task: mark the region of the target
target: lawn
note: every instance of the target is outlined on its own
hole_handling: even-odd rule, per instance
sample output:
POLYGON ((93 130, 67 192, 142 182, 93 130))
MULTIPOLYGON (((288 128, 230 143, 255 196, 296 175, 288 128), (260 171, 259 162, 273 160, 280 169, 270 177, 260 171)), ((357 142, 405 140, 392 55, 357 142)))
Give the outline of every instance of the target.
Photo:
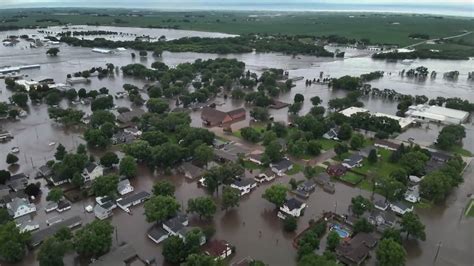
POLYGON ((370 170, 371 173, 377 174, 377 176, 388 176, 394 171, 400 168, 400 166, 389 162, 389 158, 391 154, 391 151, 383 149, 379 149, 378 151, 378 155, 380 155, 377 162, 374 164, 369 163, 366 158, 362 163, 362 167, 354 169, 356 171, 363 174, 367 174, 370 170))
MULTIPOLYGON (((436 17, 431 15, 391 14, 359 13, 351 13, 309 12, 303 13, 281 12, 274 16, 268 14, 277 14, 271 12, 260 13, 255 11, 243 12, 217 12, 213 11, 177 12, 165 12, 146 10, 133 12, 121 9, 101 9, 96 11, 92 9, 83 10, 75 9, 71 14, 66 10, 59 12, 54 9, 45 9, 41 12, 24 10, 22 12, 23 17, 19 17, 14 21, 2 24, 8 25, 27 26, 37 25, 41 26, 58 25, 58 23, 49 21, 42 21, 42 19, 57 19, 63 24, 70 23, 74 25, 81 25, 85 22, 93 24, 135 27, 172 27, 182 29, 221 32, 236 34, 263 33, 274 34, 287 34, 294 35, 299 34, 321 36, 327 36, 332 34, 357 39, 368 38, 373 43, 386 43, 404 45, 412 44, 420 41, 408 37, 412 33, 423 33, 428 35, 432 38, 443 37, 459 34, 462 29, 471 29, 474 25, 474 21, 465 18, 449 17, 436 17), (97 13, 105 15, 96 16, 97 13), (250 17, 251 14, 258 17, 250 17)), ((18 10, 12 9, 3 11, 3 18, 11 18, 18 14, 18 10)), ((469 44, 470 39, 466 38, 469 44)))
POLYGON ((349 173, 344 174, 344 175, 339 177, 340 180, 348 183, 353 185, 357 185, 362 182, 362 181, 364 178, 363 176, 348 172, 349 173))
POLYGON ((465 215, 468 217, 474 217, 474 200, 471 200, 469 203, 467 209, 466 207, 466 211, 465 215))
POLYGON ((293 164, 293 165, 292 169, 286 172, 287 175, 294 175, 302 171, 305 168, 302 165, 298 164, 293 164))
POLYGON ((333 140, 323 139, 317 139, 318 143, 321 144, 322 149, 326 151, 334 148, 334 147, 338 142, 333 140))
POLYGON ((450 152, 458 154, 462 156, 471 157, 472 155, 473 154, 469 151, 459 146, 453 146, 453 147, 450 151, 450 152))
POLYGON ((243 163, 243 167, 246 169, 253 170, 260 169, 264 168, 263 167, 253 162, 245 160, 243 163))

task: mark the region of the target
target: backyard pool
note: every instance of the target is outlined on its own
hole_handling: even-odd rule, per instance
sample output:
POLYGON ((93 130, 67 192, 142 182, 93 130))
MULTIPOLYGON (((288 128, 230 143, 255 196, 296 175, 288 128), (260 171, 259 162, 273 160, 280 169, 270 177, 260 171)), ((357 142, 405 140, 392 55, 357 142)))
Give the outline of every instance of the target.
POLYGON ((339 236, 343 239, 348 237, 350 236, 350 232, 344 228, 342 226, 338 224, 334 224, 331 228, 331 230, 333 230, 337 232, 339 236))

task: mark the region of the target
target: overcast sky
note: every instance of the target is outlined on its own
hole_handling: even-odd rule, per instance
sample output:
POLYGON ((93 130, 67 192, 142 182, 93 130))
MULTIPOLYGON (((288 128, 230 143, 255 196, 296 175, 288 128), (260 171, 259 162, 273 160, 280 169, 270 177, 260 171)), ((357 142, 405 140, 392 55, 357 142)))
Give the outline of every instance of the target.
MULTIPOLYGON (((428 3, 444 4, 455 3, 469 3, 473 6, 473 0, 415 0, 417 1, 409 0, 359 0, 355 1, 351 0, 297 0, 296 2, 305 3, 303 2, 314 3, 339 3, 362 4, 368 3, 371 4, 377 4, 388 3, 392 4, 401 3, 411 3, 415 4, 428 3)), ((196 3, 196 4, 201 3, 205 4, 206 3, 222 3, 222 1, 229 2, 238 2, 244 3, 246 2, 253 3, 256 1, 254 0, 188 0, 139 0, 139 2, 145 2, 154 3, 158 4, 163 3, 181 2, 196 3)), ((90 0, 84 0, 80 1, 76 0, 0 0, 0 3, 8 4, 12 4, 19 5, 17 4, 42 3, 60 3, 62 4, 67 3, 76 4, 79 2, 84 5, 90 0)), ((132 3, 137 1, 131 0, 100 0, 98 1, 90 1, 92 2, 115 3, 132 3)), ((262 3, 266 2, 271 3, 286 3, 291 4, 295 0, 259 0, 258 2, 262 3)))

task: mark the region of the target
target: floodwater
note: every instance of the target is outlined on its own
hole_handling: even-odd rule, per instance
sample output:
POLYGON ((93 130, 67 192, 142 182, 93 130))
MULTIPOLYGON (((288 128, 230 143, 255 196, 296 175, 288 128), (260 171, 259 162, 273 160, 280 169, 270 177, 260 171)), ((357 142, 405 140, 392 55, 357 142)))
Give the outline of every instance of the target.
MULTIPOLYGON (((347 60, 304 56, 293 57, 275 53, 255 53, 222 55, 210 54, 164 52, 160 59, 149 57, 132 59, 129 51, 108 55, 92 53, 90 48, 71 47, 61 44, 59 57, 49 57, 45 55, 46 47, 34 49, 23 49, 27 45, 23 41, 15 47, 0 47, 0 66, 40 64, 42 68, 20 71, 33 79, 40 76, 50 76, 58 83, 64 83, 68 74, 111 63, 117 66, 123 66, 132 63, 140 63, 149 66, 157 59, 173 67, 180 63, 220 57, 235 58, 244 62, 250 71, 260 73, 266 68, 282 68, 289 71, 292 77, 303 76, 309 79, 318 78, 321 70, 325 76, 336 77, 347 75, 357 75, 381 69, 388 74, 383 78, 370 83, 380 89, 393 89, 402 93, 417 95, 459 97, 474 101, 474 83, 467 81, 467 73, 472 70, 472 61, 456 61, 422 60, 414 62, 411 66, 372 60, 358 51, 349 51, 347 60), (397 73, 403 69, 413 68, 422 65, 439 73, 436 79, 422 82, 400 77, 397 73), (461 73, 457 82, 442 80, 442 72, 457 70, 461 73)), ((292 234, 283 233, 281 221, 277 218, 274 207, 260 196, 270 184, 264 184, 242 199, 238 208, 226 212, 219 210, 212 222, 203 222, 193 216, 191 225, 207 225, 211 223, 216 229, 215 239, 224 239, 236 246, 237 254, 233 257, 233 261, 249 256, 262 260, 271 265, 295 265, 296 250, 291 246, 292 234)), ((469 194, 474 191, 473 169, 470 165, 465 175, 465 182, 453 192, 444 205, 417 211, 426 226, 427 238, 425 242, 408 242, 406 246, 408 255, 407 265, 471 265, 474 260, 474 221, 461 215, 469 194), (440 246, 436 262, 434 256, 440 246)), ((28 117, 15 121, 0 121, 1 127, 13 133, 15 137, 12 141, 0 145, 0 152, 3 159, 13 145, 21 148, 19 165, 13 172, 24 172, 33 176, 35 169, 53 157, 57 143, 61 143, 69 150, 74 150, 79 143, 84 143, 79 129, 66 129, 49 120, 46 105, 30 106, 28 117)), ((132 216, 117 209, 110 222, 118 229, 114 239, 114 245, 125 241, 131 244, 146 258, 154 257, 162 261, 161 248, 146 237, 146 230, 152 226, 145 221, 142 205, 132 208, 132 216)), ((299 221, 298 231, 304 230, 310 219, 317 219, 323 211, 345 212, 353 196, 368 193, 337 182, 335 195, 328 194, 319 189, 310 196, 305 214, 299 221)), ((204 190, 180 176, 164 176, 141 167, 138 177, 132 181, 137 191, 143 190, 150 191, 153 183, 165 177, 176 185, 176 197, 185 210, 188 199, 207 194, 204 190)), ((325 85, 305 86, 301 79, 291 91, 280 96, 280 100, 292 103, 295 93, 302 93, 306 99, 301 114, 307 113, 311 107, 309 99, 316 95, 322 98, 325 104, 332 98, 345 96, 345 92, 329 90, 325 85)), ((129 83, 142 87, 145 83, 140 80, 124 76, 119 72, 113 77, 101 79, 91 78, 90 84, 78 85, 74 88, 98 89, 107 86, 111 94, 122 90, 122 84, 129 83)), ((430 144, 440 129, 437 125, 410 129, 399 136, 400 140, 415 137, 418 142, 430 144)), ((395 114, 397 103, 368 97, 361 99, 369 110, 395 114)), ((73 204, 73 209, 59 215, 66 218, 79 214, 86 223, 93 220, 93 214, 84 213, 83 207, 91 203, 90 199, 73 204)), ((166 35, 168 39, 194 35, 180 31, 167 30, 167 35, 155 29, 130 29, 132 33, 157 36, 166 35)), ((37 205, 38 211, 35 218, 44 228, 46 219, 58 215, 57 213, 44 214, 44 205, 48 189, 41 179, 43 194, 37 205)), ((222 104, 218 109, 229 110, 243 106, 244 102, 219 97, 214 101, 222 104)), ((474 126, 468 123, 465 144, 466 149, 474 151, 474 126)), ((270 111, 277 121, 288 121, 286 109, 270 111)), ((11 94, 0 80, 0 101, 7 101, 11 94)), ((1 32, 0 37, 15 34, 39 34, 32 30, 1 32)), ((35 255, 31 252, 21 265, 36 265, 35 255)), ((201 126, 199 111, 191 114, 193 126, 201 126)), ((131 106, 127 100, 114 100, 117 106, 131 106)), ((248 119, 233 125, 234 129, 248 125, 248 119)), ((65 261, 68 266, 73 264, 73 255, 67 255, 65 261)), ((290 177, 282 177, 273 182, 288 183, 290 177)), ((90 113, 89 107, 80 105, 75 107, 90 113)), ((6 169, 5 160, 0 158, 0 169, 6 169)), ((99 30, 115 30, 108 27, 93 27, 99 30)), ((101 151, 91 151, 97 158, 101 151)), ((61 106, 65 107, 69 104, 62 101, 61 106)), ((115 31, 128 31, 125 27, 115 31)), ((198 33, 203 36, 208 33, 198 33)))

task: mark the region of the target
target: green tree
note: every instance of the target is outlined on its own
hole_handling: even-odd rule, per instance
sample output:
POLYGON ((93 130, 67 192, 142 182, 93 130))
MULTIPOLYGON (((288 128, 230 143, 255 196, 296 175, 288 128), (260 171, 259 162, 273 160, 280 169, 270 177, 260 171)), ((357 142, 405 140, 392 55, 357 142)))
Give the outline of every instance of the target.
POLYGON ((243 139, 254 143, 259 142, 261 139, 261 134, 259 131, 252 127, 246 127, 241 129, 241 135, 243 139))
POLYGON ((353 135, 350 141, 350 145, 351 149, 356 150, 360 149, 364 144, 364 137, 360 134, 353 134, 353 135))
POLYGON ((63 190, 57 187, 55 187, 50 190, 46 198, 48 201, 59 202, 63 197, 63 190))
POLYGON ((6 224, 8 222, 13 220, 9 213, 8 212, 7 208, 0 208, 0 226, 6 224))
POLYGON ((318 141, 314 140, 309 140, 311 141, 307 142, 307 151, 310 155, 314 156, 318 156, 321 152, 322 147, 320 143, 318 141))
POLYGON ((207 163, 213 159, 214 155, 213 149, 207 145, 203 144, 201 144, 201 145, 194 149, 194 159, 201 165, 207 165, 207 163))
POLYGON ((384 230, 382 235, 382 239, 391 239, 401 244, 402 244, 402 241, 401 234, 400 230, 396 229, 391 227, 384 230))
POLYGON ((53 56, 57 56, 60 51, 59 48, 54 47, 49 49, 46 52, 47 55, 53 56))
POLYGON ((401 266, 405 265, 406 257, 406 252, 399 242, 397 242, 390 238, 381 240, 377 248, 376 253, 376 257, 379 265, 384 266, 401 266))
POLYGON ((90 118, 90 125, 95 128, 99 128, 100 127, 107 122, 114 123, 116 118, 114 114, 106 110, 98 110, 93 112, 90 118))
POLYGON ((240 194, 239 190, 235 189, 236 188, 229 187, 225 186, 227 187, 224 187, 222 195, 222 208, 226 210, 230 208, 236 207, 239 206, 240 194))
POLYGON ((91 109, 94 113, 94 111, 110 109, 110 108, 114 107, 114 104, 113 97, 109 95, 108 96, 104 96, 95 98, 91 103, 91 109))
POLYGON ((378 158, 376 149, 371 149, 369 153, 368 158, 367 158, 369 163, 374 164, 377 162, 378 158))
POLYGON ((368 222, 366 218, 361 218, 355 222, 354 227, 354 233, 364 232, 367 233, 373 232, 374 228, 374 226, 370 223, 368 222))
POLYGON ((71 248, 72 244, 70 241, 62 241, 55 237, 50 237, 42 244, 38 253, 38 257, 37 258, 39 262, 40 266, 64 266, 63 258, 66 252, 71 248))
POLYGON ((256 120, 259 121, 267 121, 270 117, 269 113, 267 108, 259 107, 254 107, 250 112, 250 116, 256 120))
POLYGON ((9 180, 11 176, 10 172, 6 170, 0 170, 0 184, 5 184, 7 180, 9 180))
POLYGON ((303 106, 302 102, 296 102, 292 104, 288 107, 288 112, 294 114, 298 114, 301 109, 302 109, 302 104, 303 106))
POLYGON ((184 250, 185 243, 184 242, 180 237, 176 236, 171 236, 167 239, 166 239, 163 245, 162 254, 166 261, 177 264, 183 261, 185 257, 184 250))
POLYGON ((180 208, 180 206, 176 199, 170 196, 165 196, 157 195, 159 196, 154 196, 146 202, 144 206, 146 219, 149 222, 161 222, 173 216, 177 213, 180 208))
POLYGON ((74 173, 72 178, 71 181, 72 184, 77 187, 80 187, 84 185, 84 178, 80 173, 76 172, 77 173, 74 173))
POLYGON ((147 101, 146 106, 148 108, 149 112, 161 114, 168 110, 169 108, 169 103, 164 100, 160 98, 152 98, 147 101))
POLYGON ((187 211, 190 212, 198 214, 201 219, 203 218, 210 219, 215 213, 217 209, 217 207, 214 201, 209 197, 197 197, 199 198, 189 199, 188 202, 188 207, 187 211))
POLYGON ((13 154, 9 153, 8 153, 6 157, 6 163, 12 165, 10 164, 14 164, 18 162, 19 160, 17 156, 13 154))
POLYGON ((403 215, 400 223, 401 229, 402 232, 406 232, 406 237, 412 236, 413 237, 424 241, 426 238, 425 230, 425 226, 422 223, 419 218, 416 214, 412 212, 408 212, 403 215))
POLYGON ((310 99, 310 100, 313 105, 316 106, 322 103, 322 101, 320 97, 319 96, 315 96, 310 99))
POLYGON ((64 146, 61 143, 57 146, 55 155, 54 155, 56 160, 62 160, 67 153, 67 152, 64 146))
POLYGON ((351 201, 352 204, 351 207, 352 212, 358 216, 362 215, 365 211, 371 210, 373 207, 373 206, 372 202, 368 199, 362 196, 358 195, 358 196, 352 198, 351 201))
POLYGON ((460 125, 446 125, 440 132, 437 139, 436 144, 440 149, 447 150, 451 149, 454 145, 462 145, 462 139, 466 137, 466 132, 464 126, 460 125))
POLYGON ((11 97, 12 102, 21 107, 27 107, 28 98, 28 94, 27 94, 23 92, 15 92, 11 97))
POLYGON ((286 199, 286 195, 287 189, 284 185, 278 184, 274 185, 273 185, 269 188, 267 188, 262 196, 263 198, 276 205, 276 207, 280 207, 281 206, 285 203, 286 199))
POLYGON ((281 153, 282 147, 277 141, 273 141, 265 147, 264 155, 268 158, 269 162, 277 162, 281 160, 282 160, 283 156, 282 151, 281 153))
POLYGON ((20 233, 18 228, 14 222, 8 222, 0 226, 0 257, 4 260, 8 262, 16 263, 21 261, 26 254, 26 246, 30 238, 30 233, 20 233))
POLYGON ((191 255, 187 256, 186 261, 181 265, 186 266, 224 266, 224 263, 220 260, 216 260, 212 257, 204 254, 189 254, 191 255))
POLYGON ((351 138, 352 134, 352 127, 348 124, 343 124, 340 128, 338 132, 338 138, 341 140, 349 140, 351 138))
POLYGON ((286 232, 294 232, 297 228, 297 219, 295 217, 291 216, 287 216, 284 220, 283 223, 283 227, 286 232))
POLYGON ((297 102, 302 102, 300 103, 304 102, 304 96, 301 94, 297 93, 296 95, 295 93, 294 100, 295 104, 297 102))
POLYGON ((161 180, 159 181, 153 185, 153 194, 159 196, 157 195, 164 196, 174 196, 175 188, 173 184, 170 181, 166 180, 161 180))
POLYGON ((108 252, 112 244, 112 233, 114 232, 114 228, 109 222, 100 220, 95 220, 91 223, 86 225, 81 229, 76 232, 74 237, 73 244, 75 249, 78 254, 84 257, 96 257, 104 254, 108 252))
POLYGON ((334 231, 332 231, 328 234, 327 239, 327 243, 326 248, 331 251, 335 251, 336 247, 340 244, 341 239, 338 233, 334 231))
POLYGON ((304 256, 299 260, 297 265, 300 266, 338 266, 339 264, 334 261, 325 258, 325 257, 314 254, 309 254, 304 256))
POLYGON ((104 148, 110 143, 110 139, 99 129, 98 129, 91 128, 86 130, 84 134, 84 138, 87 142, 88 145, 98 148, 104 148))
POLYGON ((136 162, 135 158, 134 158, 130 156, 126 156, 120 160, 119 169, 120 174, 125 176, 128 178, 134 177, 136 175, 138 167, 136 162))
POLYGON ((348 149, 347 145, 346 145, 342 143, 336 143, 335 147, 334 145, 334 150, 337 155, 338 157, 339 155, 339 157, 345 153, 349 152, 348 151, 348 149))
POLYGON ((117 175, 111 174, 110 175, 106 175, 98 177, 95 179, 92 185, 92 190, 95 196, 99 197, 100 196, 114 196, 116 193, 117 185, 119 181, 119 179, 117 175))
POLYGON ((111 151, 107 151, 100 159, 100 164, 108 168, 112 167, 114 165, 119 163, 119 159, 117 155, 113 152, 111 151))

